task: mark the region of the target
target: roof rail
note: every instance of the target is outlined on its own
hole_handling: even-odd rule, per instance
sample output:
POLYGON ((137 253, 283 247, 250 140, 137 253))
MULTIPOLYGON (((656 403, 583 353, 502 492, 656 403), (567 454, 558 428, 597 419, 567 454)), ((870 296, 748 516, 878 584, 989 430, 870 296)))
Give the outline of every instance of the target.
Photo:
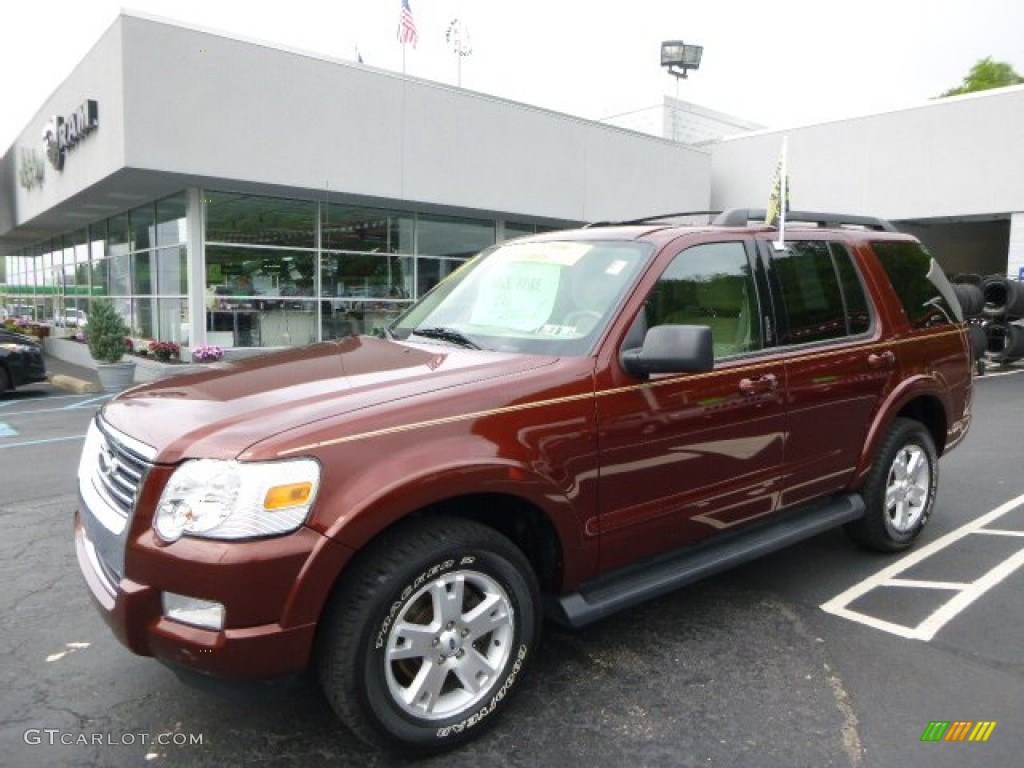
MULTIPOLYGON (((845 227, 858 227, 888 232, 899 232, 897 228, 887 220, 875 217, 828 213, 800 211, 788 211, 786 217, 787 222, 813 223, 820 227, 834 228, 845 227)), ((723 211, 711 223, 716 226, 729 227, 747 227, 751 221, 764 223, 766 215, 765 209, 745 209, 736 208, 723 211)))
POLYGON ((688 211, 669 213, 651 216, 647 216, 636 219, 620 221, 599 221, 586 224, 583 228, 588 228, 608 226, 624 226, 656 223, 668 219, 686 216, 696 216, 700 215, 709 216, 716 216, 722 213, 720 210, 702 210, 698 211, 688 211))

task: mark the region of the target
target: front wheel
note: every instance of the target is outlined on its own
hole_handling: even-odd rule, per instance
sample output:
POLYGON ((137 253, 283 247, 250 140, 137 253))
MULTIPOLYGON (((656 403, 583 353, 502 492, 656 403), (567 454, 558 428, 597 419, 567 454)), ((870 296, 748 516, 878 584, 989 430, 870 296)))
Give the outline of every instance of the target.
POLYGON ((537 585, 528 561, 513 543, 492 529, 466 520, 434 517, 415 521, 386 534, 365 551, 334 597, 325 620, 319 658, 320 679, 328 700, 353 733, 369 744, 413 754, 428 754, 445 750, 477 736, 505 705, 534 653, 540 630, 540 606, 537 585))
POLYGON ((937 491, 938 469, 937 453, 931 435, 925 427, 917 421, 901 418, 894 422, 881 446, 878 456, 869 473, 862 492, 866 507, 865 517, 846 525, 847 534, 857 543, 869 549, 884 552, 895 552, 909 548, 925 526, 931 516, 937 491))

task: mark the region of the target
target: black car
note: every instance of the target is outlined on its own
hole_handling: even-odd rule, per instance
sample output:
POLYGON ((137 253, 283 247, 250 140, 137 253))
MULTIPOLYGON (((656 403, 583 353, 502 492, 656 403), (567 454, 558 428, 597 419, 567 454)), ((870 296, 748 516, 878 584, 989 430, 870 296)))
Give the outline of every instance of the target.
POLYGON ((18 333, 0 328, 0 393, 15 389, 16 387, 47 380, 47 374, 42 347, 34 338, 18 333))

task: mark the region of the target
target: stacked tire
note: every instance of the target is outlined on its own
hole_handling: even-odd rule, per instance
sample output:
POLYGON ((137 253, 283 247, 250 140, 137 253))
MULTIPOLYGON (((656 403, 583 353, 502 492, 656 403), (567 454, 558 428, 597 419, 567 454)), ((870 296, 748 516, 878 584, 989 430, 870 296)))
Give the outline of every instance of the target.
POLYGON ((953 278, 952 288, 960 304, 962 314, 968 325, 973 360, 979 375, 985 373, 985 363, 988 347, 988 340, 986 335, 984 317, 985 301, 981 276, 973 275, 958 275, 953 278))
POLYGON ((986 336, 985 355, 990 362, 1006 365, 1024 357, 1024 284, 1018 280, 1001 275, 990 275, 982 280, 980 286, 983 296, 982 316, 984 320, 982 325, 986 336))

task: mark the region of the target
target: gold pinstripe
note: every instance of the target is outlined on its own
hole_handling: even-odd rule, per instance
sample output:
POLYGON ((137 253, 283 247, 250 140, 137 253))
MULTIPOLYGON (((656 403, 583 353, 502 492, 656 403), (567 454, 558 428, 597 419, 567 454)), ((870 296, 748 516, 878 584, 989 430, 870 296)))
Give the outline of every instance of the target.
MULTIPOLYGON (((282 451, 277 456, 285 456, 309 451, 315 449, 426 428, 555 405, 594 398, 599 398, 662 387, 679 383, 680 379, 676 377, 668 378, 604 390, 594 393, 589 392, 456 415, 358 433, 307 444, 282 451)), ((786 360, 775 358, 761 358, 747 365, 733 366, 713 371, 688 375, 686 381, 699 381, 727 374, 731 375, 762 367, 767 363, 801 362, 835 357, 869 349, 873 346, 882 347, 892 347, 920 341, 917 337, 884 342, 866 342, 863 347, 848 347, 809 354, 786 360)), ((960 335, 959 328, 929 336, 935 338, 949 335, 960 335)))

